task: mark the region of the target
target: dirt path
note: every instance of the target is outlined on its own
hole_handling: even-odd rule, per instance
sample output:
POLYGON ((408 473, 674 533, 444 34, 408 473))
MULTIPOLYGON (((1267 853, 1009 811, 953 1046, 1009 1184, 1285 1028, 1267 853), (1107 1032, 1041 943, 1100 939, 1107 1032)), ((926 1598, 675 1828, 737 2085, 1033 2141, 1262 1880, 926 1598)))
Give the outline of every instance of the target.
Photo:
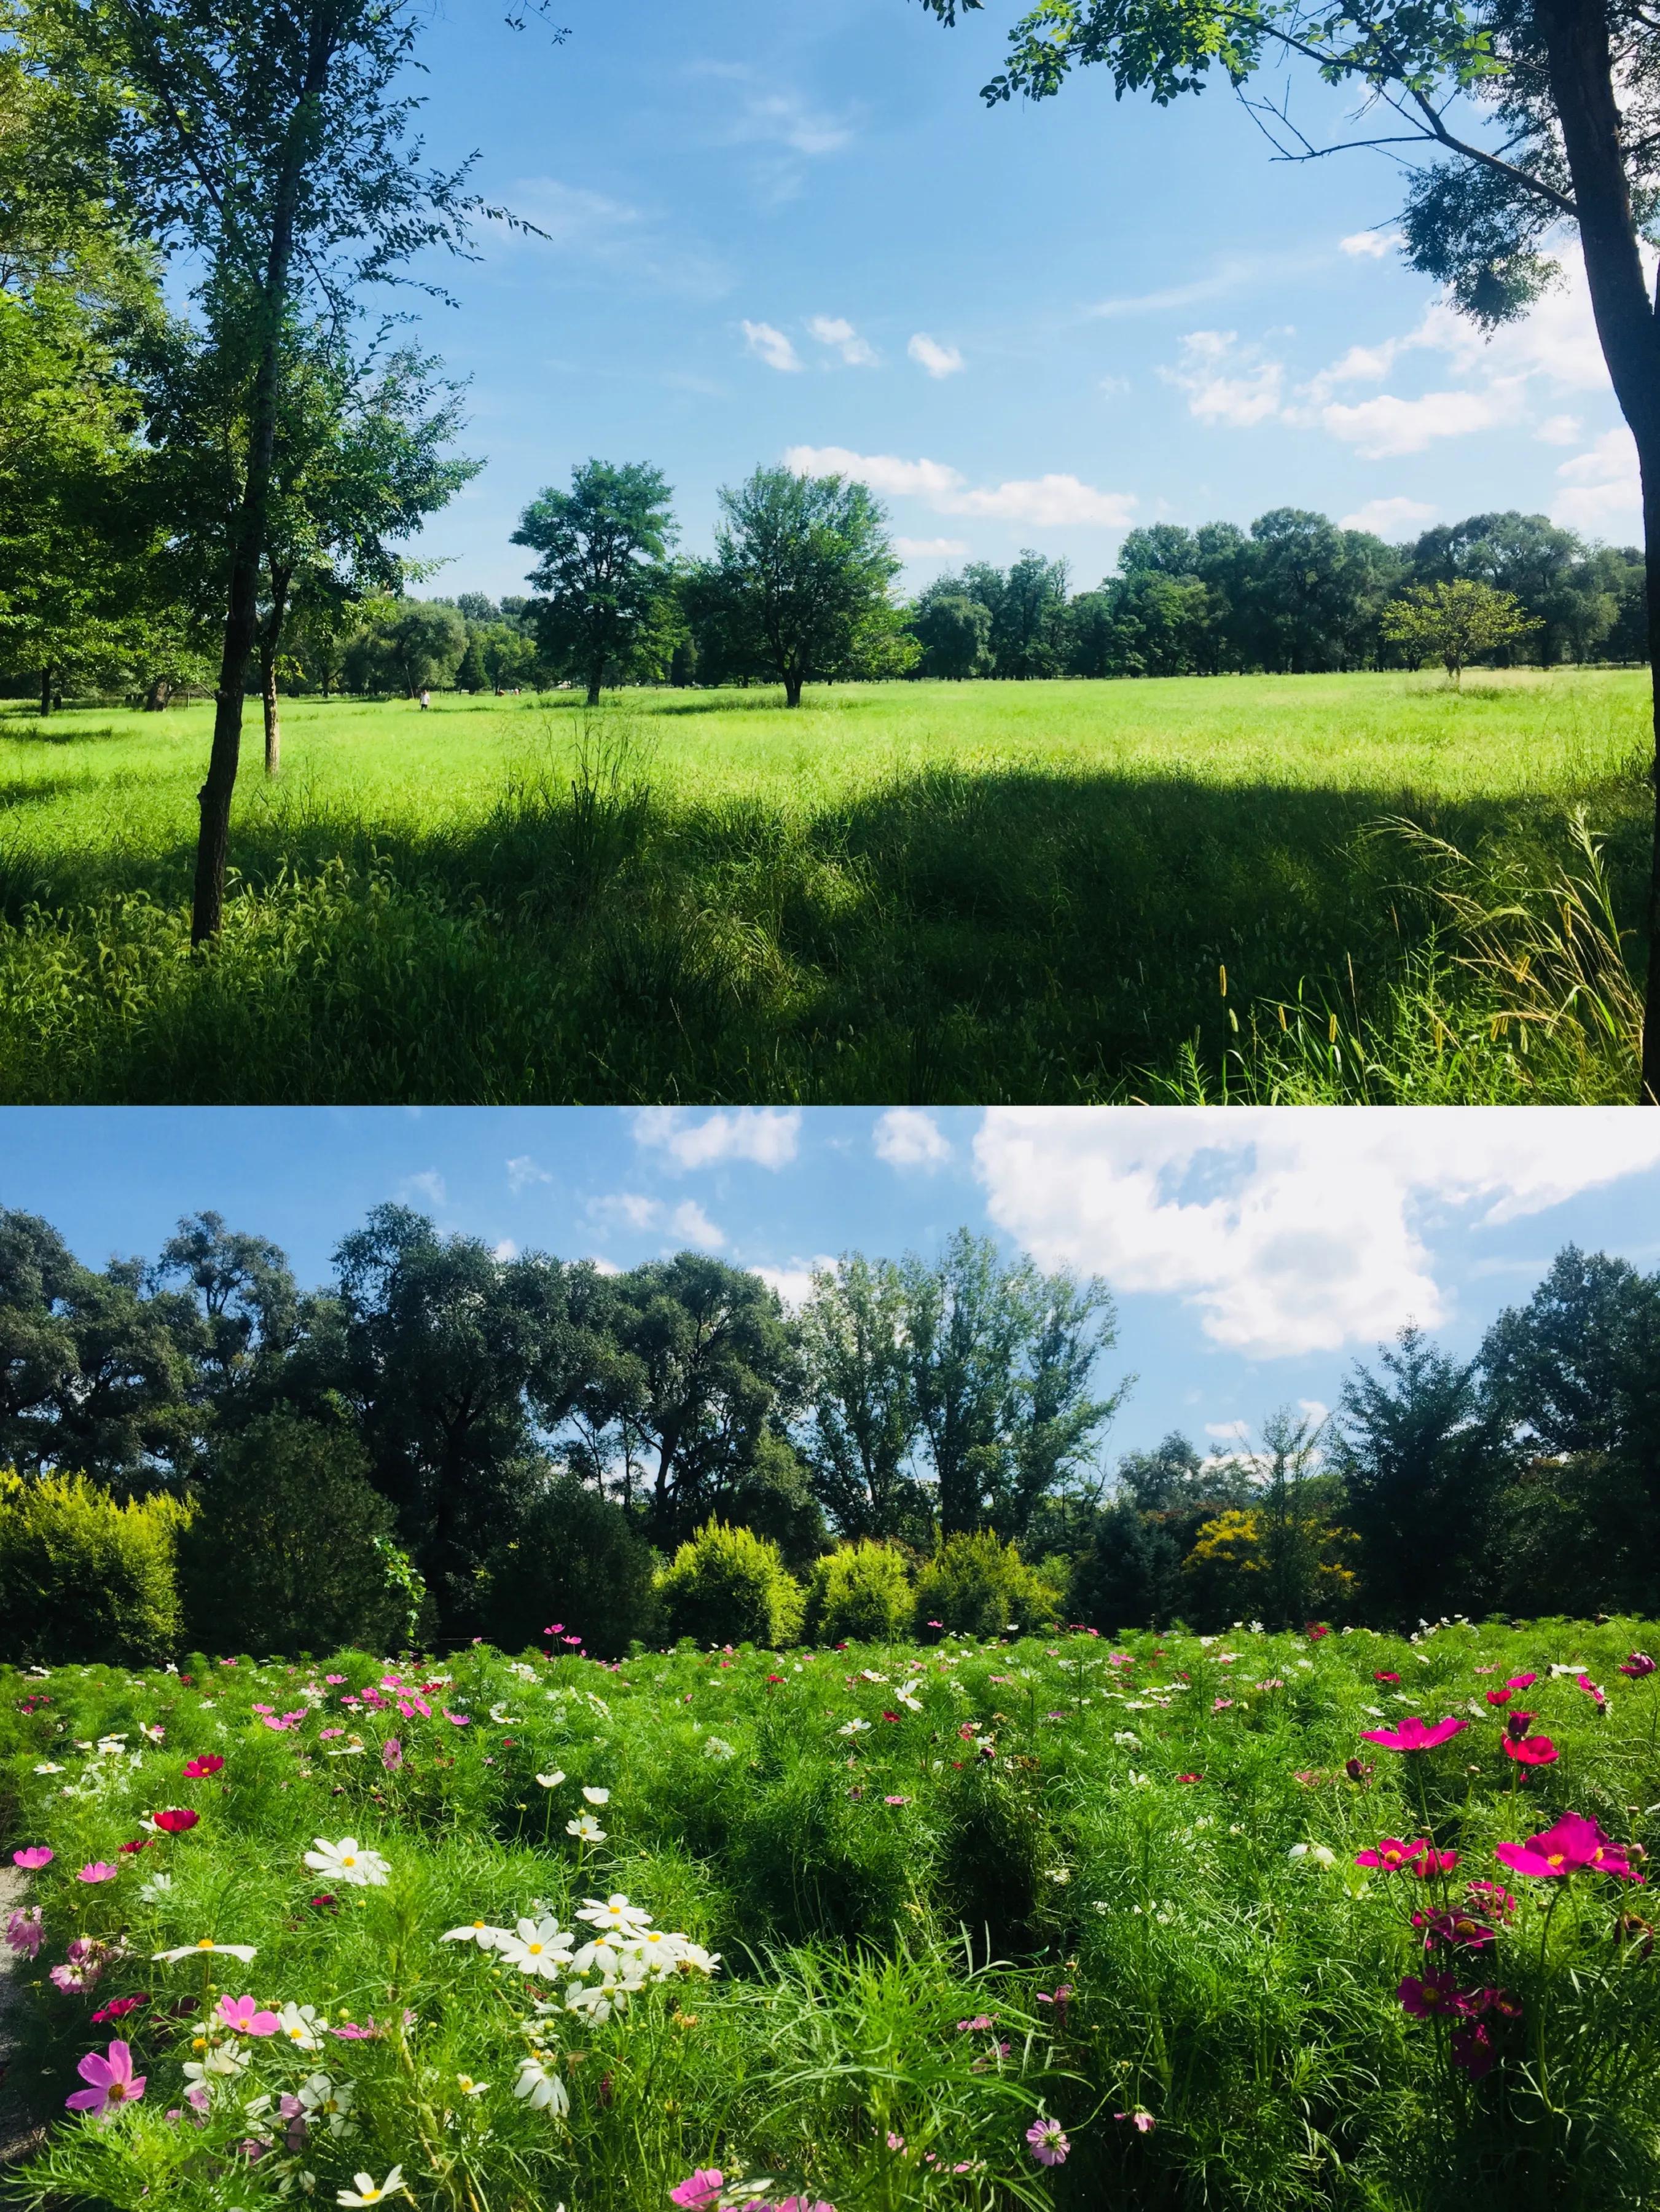
MULTIPOLYGON (((28 2122, 5 2075, 17 2045, 10 2021, 11 2008, 19 1990, 13 1976, 16 1960, 9 1947, 0 1945, 0 2166, 23 2159, 39 2147, 41 2132, 28 2122)), ((27 1886, 24 1875, 13 1867, 0 1867, 0 1923, 21 1903, 27 1886)))

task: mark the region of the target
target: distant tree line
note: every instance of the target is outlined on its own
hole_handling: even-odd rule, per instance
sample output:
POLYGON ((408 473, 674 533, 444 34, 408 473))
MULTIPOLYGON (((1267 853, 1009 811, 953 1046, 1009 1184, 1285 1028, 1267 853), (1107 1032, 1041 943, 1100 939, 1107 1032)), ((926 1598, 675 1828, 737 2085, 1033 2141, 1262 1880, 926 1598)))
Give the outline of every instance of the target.
POLYGON ((1203 1454, 1179 1433, 1110 1468, 1104 1447, 1122 1390, 1100 1378, 1116 1336, 1113 1304, 1100 1283, 1043 1271, 960 1231, 933 1263, 843 1255, 793 1315, 760 1276, 691 1251, 615 1274, 535 1253, 505 1258, 403 1207, 381 1206, 339 1244, 329 1285, 301 1291, 279 1249, 208 1213, 184 1222, 157 1259, 86 1268, 38 1217, 0 1212, 0 1461, 26 1483, 80 1475, 119 1498, 193 1500, 217 1577, 230 1589, 233 1559, 271 1552, 257 1528, 284 1527, 280 1553, 325 1585, 345 1571, 341 1527, 392 1546, 424 1584, 433 1634, 525 1641, 581 1585, 650 1586, 654 1565, 713 1519, 755 1532, 802 1574, 838 1539, 926 1555, 942 1540, 994 1534, 1037 1563, 1073 1618, 1098 1627, 1317 1618, 1399 1623, 1452 1612, 1580 1613, 1660 1608, 1660 1275, 1567 1248, 1529 1301, 1501 1315, 1473 1360, 1456 1361, 1413 1329, 1353 1375, 1329 1424, 1273 1415, 1256 1449, 1203 1454))

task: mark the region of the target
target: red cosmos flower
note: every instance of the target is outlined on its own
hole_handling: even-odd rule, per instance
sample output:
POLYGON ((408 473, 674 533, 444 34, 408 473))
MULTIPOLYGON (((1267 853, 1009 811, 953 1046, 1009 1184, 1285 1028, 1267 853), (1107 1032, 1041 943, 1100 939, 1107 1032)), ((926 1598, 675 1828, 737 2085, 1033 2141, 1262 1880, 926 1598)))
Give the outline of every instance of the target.
POLYGON ((1645 1653, 1633 1651, 1626 1661, 1620 1663, 1618 1672, 1633 1680, 1645 1678, 1657 1671, 1657 1662, 1645 1653))
POLYGON ((185 1778, 197 1779, 210 1776, 221 1771, 226 1764, 222 1756, 208 1753, 194 1759, 186 1764, 183 1771, 185 1778))
POLYGON ((200 1816, 196 1811, 187 1808, 174 1808, 160 1812, 154 1815, 154 1821, 156 1827, 169 1834, 176 1834, 186 1832, 198 1825, 200 1816))
POLYGON ((1319 1641, 1331 1632, 1329 1626, 1317 1623, 1309 1623, 1306 1628, 1306 1634, 1310 1641, 1319 1641))
POLYGON ((1385 1671, 1374 1673, 1374 1680, 1383 1684, 1399 1685, 1402 1679, 1398 1673, 1385 1671))
POLYGON ((1514 1692, 1508 1687, 1487 1690, 1485 1694, 1486 1700, 1491 1706, 1500 1707, 1508 1705, 1514 1692))
POLYGON ((1377 1729, 1360 1731, 1364 1740, 1396 1751, 1420 1751, 1438 1747, 1470 1726, 1468 1721, 1449 1716, 1431 1725, 1414 1716, 1404 1718, 1397 1729, 1377 1729))
POLYGON ((1627 1848, 1607 1837, 1595 1820, 1572 1813, 1564 1814, 1550 1829, 1535 1834, 1522 1844, 1499 1843, 1494 1846, 1494 1856, 1515 1873, 1538 1878, 1557 1878, 1581 1871, 1595 1871, 1641 1882, 1645 1879, 1628 1863, 1627 1848))
POLYGON ((1512 1690, 1524 1690, 1533 1686, 1538 1678, 1535 1674, 1527 1674, 1507 1679, 1505 1686, 1512 1690))
POLYGON ((1519 1741, 1527 1735, 1529 1723, 1536 1717, 1533 1712, 1517 1709, 1505 1715, 1505 1724, 1507 1735, 1511 1740, 1519 1741))
POLYGON ((1479 1949, 1497 1941, 1494 1929, 1468 1914, 1453 1911, 1432 1914, 1413 1913, 1411 1924, 1424 1930, 1424 1947, 1427 1952, 1441 1946, 1479 1949))
POLYGON ((1405 1871, 1423 1881, 1450 1871, 1458 1864, 1458 1853, 1450 1850, 1440 1851, 1431 1846, 1408 1865, 1405 1871))
POLYGON ((1350 1781, 1358 1785, 1364 1784, 1370 1777, 1373 1770, 1372 1765, 1355 1757, 1352 1757, 1345 1761, 1344 1771, 1350 1781))
POLYGON ((1202 1782, 1202 1775, 1195 1772, 1179 1774, 1176 1778, 1179 1784, 1192 1784, 1202 1782))
POLYGON ((1430 1849, 1428 1839, 1422 1838, 1409 1842, 1396 1838, 1385 1838, 1373 1849, 1356 1854, 1355 1863, 1358 1866, 1389 1870, 1397 1870, 1408 1865, 1430 1849))
POLYGON ((118 1847, 119 1853, 124 1855, 136 1854, 150 1846, 155 1838, 146 1837, 125 1842, 118 1847))
POLYGON ((137 1995, 112 2000, 94 2012, 90 2017, 91 2024, 97 2025, 116 2019, 123 2018, 149 2001, 149 1993, 140 1993, 137 1995))
POLYGON ((1516 1738, 1508 1734, 1501 1740, 1505 1753, 1519 1764, 1533 1766, 1542 1765, 1555 1762, 1559 1754, 1553 1740, 1543 1735, 1529 1735, 1516 1738))
POLYGON ((1421 1977, 1408 1977, 1398 1985, 1397 1996, 1403 2008, 1412 2015, 1421 2018, 1457 2016, 1464 2010, 1463 2002, 1452 1975, 1444 1970, 1432 1970, 1421 1977))

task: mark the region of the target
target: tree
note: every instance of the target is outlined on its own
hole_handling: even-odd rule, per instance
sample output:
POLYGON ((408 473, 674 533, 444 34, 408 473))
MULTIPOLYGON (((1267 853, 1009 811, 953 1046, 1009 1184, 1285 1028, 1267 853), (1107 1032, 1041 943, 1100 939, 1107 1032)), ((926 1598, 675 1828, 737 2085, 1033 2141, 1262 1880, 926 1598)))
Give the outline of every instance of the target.
POLYGON ((927 677, 959 680, 986 674, 993 665, 989 645, 991 620, 988 610, 958 590, 937 590, 923 594, 911 617, 911 627, 924 652, 921 672, 927 677))
POLYGON ((909 1462, 921 1428, 909 1335, 906 1283, 897 1264, 854 1254, 813 1276, 813 1295, 801 1312, 800 1326, 808 1411, 807 1454, 816 1490, 843 1535, 853 1539, 915 1536, 925 1530, 929 1516, 909 1462))
POLYGON ((468 645, 465 624, 454 608, 441 601, 402 600, 361 630, 346 648, 343 665, 347 683, 355 690, 398 690, 409 698, 416 698, 423 690, 451 683, 468 645))
POLYGON ((268 553, 279 425, 297 335, 313 318, 344 325, 361 285, 389 276, 426 247, 461 246, 474 203, 462 195, 462 177, 429 172, 404 142, 412 100, 392 88, 410 58, 417 14, 403 0, 36 0, 20 20, 30 64, 98 98, 116 172, 141 228, 166 252, 187 252, 197 280, 194 295, 222 392, 240 391, 239 491, 221 582, 223 617, 214 740, 201 793, 192 937, 198 945, 221 927, 231 800, 237 771, 244 695, 257 641, 261 567, 268 553))
POLYGON ((1443 661, 1450 684, 1458 684, 1466 661, 1522 637, 1537 627, 1511 594, 1470 579, 1409 588, 1401 599, 1385 609, 1381 618, 1382 634, 1417 658, 1432 656, 1443 661))
POLYGON ((787 707, 798 708, 808 678, 845 674, 881 640, 903 628, 903 613, 891 604, 887 589, 902 564, 891 551, 885 513, 863 484, 836 475, 813 478, 781 468, 761 468, 738 489, 721 489, 715 562, 706 573, 733 652, 770 667, 783 682, 787 707))
POLYGON ((586 684, 588 706, 598 705, 605 681, 626 672, 669 594, 668 553, 678 534, 670 507, 671 490, 660 471, 643 463, 617 466, 592 459, 575 468, 569 493, 546 488, 525 510, 511 542, 535 549, 543 557, 527 580, 538 595, 531 607, 545 649, 575 668, 586 684))
MULTIPOLYGON (((1314 159, 1336 149, 1312 143, 1290 122, 1283 94, 1256 97, 1244 90, 1263 69, 1300 59, 1331 84, 1361 94, 1354 145, 1383 147, 1408 172, 1403 248, 1412 266, 1445 284, 1456 306, 1486 328, 1520 315, 1552 279, 1555 241, 1570 225, 1577 232, 1600 342, 1621 411, 1636 442, 1642 480, 1649 636, 1657 771, 1660 768, 1660 306, 1645 270, 1643 243, 1660 176, 1660 136, 1651 127, 1660 65, 1660 26, 1637 0, 1387 0, 1377 9, 1344 4, 1316 17, 1275 7, 1271 0, 1201 0, 1174 10, 1158 0, 1043 0, 1014 27, 1005 68, 982 88, 988 103, 1057 94, 1073 66, 1104 66, 1119 94, 1145 90, 1161 106, 1224 75, 1241 94, 1282 157, 1314 159)), ((1650 945, 1642 1075, 1643 1102, 1660 1105, 1660 771, 1656 775, 1648 918, 1650 945)), ((946 25, 981 8, 983 0, 921 0, 946 25)))
POLYGON ((1657 1285, 1626 1261, 1568 1246, 1560 1252, 1526 1305, 1502 1311, 1486 1333, 1479 1355, 1488 1401, 1506 1425, 1537 1451, 1554 1456, 1615 1451, 1621 1446, 1625 1404, 1634 1359, 1640 1360, 1645 1323, 1657 1307, 1657 1285))

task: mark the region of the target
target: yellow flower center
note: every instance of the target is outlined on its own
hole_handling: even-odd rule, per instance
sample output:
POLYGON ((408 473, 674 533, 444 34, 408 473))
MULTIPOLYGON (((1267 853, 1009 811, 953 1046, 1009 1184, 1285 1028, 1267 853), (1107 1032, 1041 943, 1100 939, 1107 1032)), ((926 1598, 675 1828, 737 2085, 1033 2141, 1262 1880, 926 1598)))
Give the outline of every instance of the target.
POLYGON ((211 1951, 216 1948, 212 1939, 198 1939, 196 1948, 203 1951, 211 1951))

